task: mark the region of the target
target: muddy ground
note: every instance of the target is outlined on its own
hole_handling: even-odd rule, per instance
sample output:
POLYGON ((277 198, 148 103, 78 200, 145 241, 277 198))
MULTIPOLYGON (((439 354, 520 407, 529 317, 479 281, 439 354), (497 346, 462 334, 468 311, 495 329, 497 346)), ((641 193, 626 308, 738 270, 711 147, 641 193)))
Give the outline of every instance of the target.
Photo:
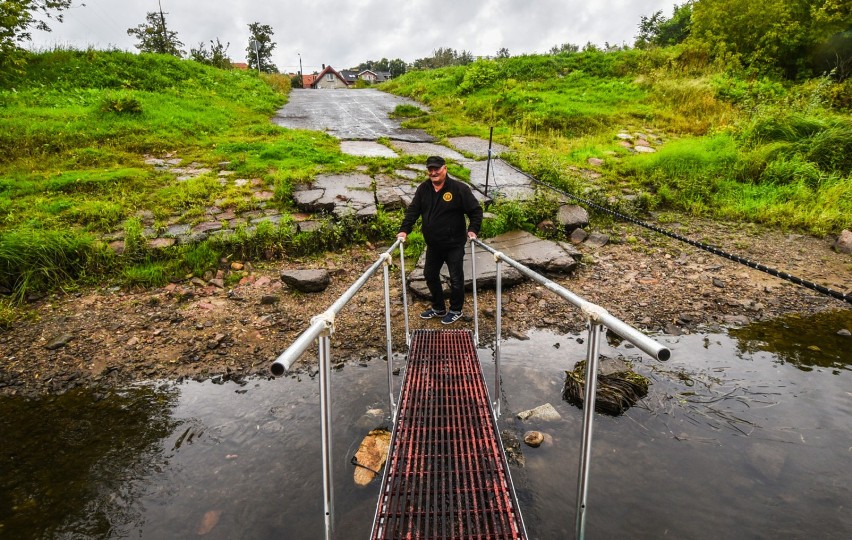
MULTIPOLYGON (((366 245, 316 259, 293 261, 223 261, 220 273, 224 288, 196 278, 150 290, 126 290, 113 287, 89 289, 66 294, 55 294, 27 305, 30 316, 11 328, 0 330, 0 394, 30 395, 61 392, 80 385, 119 385, 142 379, 244 381, 251 375, 268 376, 270 363, 309 325, 311 317, 326 310, 379 256, 386 247, 366 245), (286 268, 329 268, 333 280, 326 292, 310 294, 291 291, 280 281, 279 272, 286 268)), ((848 304, 633 225, 617 224, 608 231, 613 241, 600 249, 578 245, 585 262, 569 276, 549 276, 573 292, 599 305, 644 332, 674 334, 707 331, 795 313, 804 314, 851 308, 848 304)), ((751 225, 731 225, 691 220, 689 224, 665 223, 664 228, 844 293, 852 291, 852 257, 831 250, 832 238, 820 238, 774 231, 751 225)), ((379 361, 386 351, 381 271, 338 316, 332 341, 332 359, 337 363, 379 361)), ((577 310, 536 284, 528 282, 504 291, 503 335, 519 337, 532 328, 548 328, 565 334, 584 330, 584 320, 577 310)), ((494 336, 495 291, 480 292, 480 332, 484 341, 494 336)), ((397 273, 391 289, 395 349, 402 351, 403 335, 401 293, 397 273)), ((412 327, 441 327, 438 321, 421 321, 416 314, 429 306, 425 299, 409 296, 412 327)), ((314 346, 295 367, 296 373, 314 372, 317 361, 314 346)), ((455 326, 472 328, 470 295, 465 315, 455 326)))

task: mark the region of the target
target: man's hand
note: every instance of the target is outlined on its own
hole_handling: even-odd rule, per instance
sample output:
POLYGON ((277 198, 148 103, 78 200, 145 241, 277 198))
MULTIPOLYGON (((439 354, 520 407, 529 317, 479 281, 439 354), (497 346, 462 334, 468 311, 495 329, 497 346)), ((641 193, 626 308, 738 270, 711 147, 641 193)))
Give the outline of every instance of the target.
POLYGON ((472 231, 468 231, 467 236, 468 234, 468 239, 472 240, 477 238, 477 234, 476 233, 472 231))
POLYGON ((402 240, 404 243, 407 237, 407 233, 403 232, 399 232, 397 235, 397 238, 402 240))

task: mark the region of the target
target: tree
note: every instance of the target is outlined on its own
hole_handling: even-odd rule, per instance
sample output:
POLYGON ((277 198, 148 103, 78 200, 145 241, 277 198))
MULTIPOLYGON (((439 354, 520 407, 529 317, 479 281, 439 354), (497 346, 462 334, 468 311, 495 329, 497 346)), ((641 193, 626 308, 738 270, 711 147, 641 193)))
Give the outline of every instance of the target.
POLYGON ((666 19, 662 14, 662 10, 655 12, 651 17, 641 16, 639 27, 640 31, 636 41, 636 46, 641 48, 649 45, 664 46, 675 45, 684 41, 690 34, 692 23, 693 1, 691 0, 679 6, 675 5, 672 19, 666 19))
POLYGON ((554 55, 562 53, 575 53, 579 52, 580 48, 579 46, 574 44, 568 43, 564 43, 558 46, 555 45, 550 49, 549 54, 554 55))
POLYGON ((203 42, 199 44, 199 49, 190 49, 190 58, 198 62, 216 67, 222 69, 228 69, 232 68, 231 59, 226 55, 229 44, 222 45, 217 37, 215 44, 211 39, 211 51, 207 51, 203 42))
POLYGON ((249 68, 269 73, 278 73, 278 68, 272 63, 271 58, 272 52, 276 46, 272 41, 273 29, 268 25, 262 25, 258 22, 248 24, 250 32, 250 38, 249 43, 246 49, 248 64, 249 68), (255 42, 257 46, 257 50, 252 46, 255 42))
POLYGON ((416 69, 431 69, 449 66, 460 65, 466 65, 472 63, 474 59, 472 53, 463 50, 460 54, 455 49, 442 47, 435 50, 432 57, 428 58, 416 59, 411 66, 416 69))
POLYGON ((397 77, 405 73, 407 69, 407 64, 401 59, 388 60, 387 58, 382 58, 380 61, 368 60, 359 64, 354 70, 360 72, 366 70, 390 72, 391 77, 397 77))
POLYGON ((496 58, 500 58, 502 59, 511 57, 508 48, 504 47, 501 47, 497 52, 496 58))
POLYGON ((394 78, 403 75, 407 70, 407 64, 403 60, 399 59, 395 59, 390 61, 389 66, 389 71, 394 78))
POLYGON ((47 20, 54 20, 61 23, 63 19, 62 11, 70 7, 72 0, 0 0, 0 68, 15 65, 19 63, 16 58, 19 51, 19 45, 31 39, 31 28, 47 32, 51 31, 47 20))
MULTIPOLYGON (((699 48, 704 48, 717 58, 730 58, 738 60, 744 65, 758 71, 776 71, 790 78, 821 72, 826 68, 814 64, 814 54, 840 32, 848 30, 852 25, 852 6, 848 0, 764 0, 758 3, 747 0, 702 0, 694 3, 691 34, 688 42, 699 48)), ((835 51, 837 55, 834 66, 841 66, 848 61, 848 49, 840 48, 835 51)))
POLYGON ((167 28, 164 14, 161 12, 148 12, 146 18, 146 23, 127 30, 127 34, 135 37, 140 41, 134 46, 141 52, 167 54, 181 58, 185 55, 184 51, 181 48, 185 45, 178 39, 177 32, 168 30, 167 28))

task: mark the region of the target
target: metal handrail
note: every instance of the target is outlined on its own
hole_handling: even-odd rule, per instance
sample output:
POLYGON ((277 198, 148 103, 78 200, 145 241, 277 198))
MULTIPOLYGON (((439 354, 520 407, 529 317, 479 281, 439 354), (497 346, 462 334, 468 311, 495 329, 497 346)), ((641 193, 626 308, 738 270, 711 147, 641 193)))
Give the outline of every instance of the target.
MULTIPOLYGON (((475 246, 479 246, 493 255, 496 264, 495 398, 492 402, 492 411, 497 419, 500 415, 500 368, 502 309, 502 263, 508 264, 581 310, 586 315, 589 334, 587 356, 585 399, 584 416, 577 508, 576 537, 583 539, 585 531, 585 515, 588 491, 596 381, 599 362, 599 341, 605 326, 654 358, 663 361, 670 359, 670 350, 609 313, 604 309, 572 293, 566 289, 477 239, 470 240, 470 251, 473 287, 474 333, 475 343, 479 345, 478 299, 477 295, 475 246)), ((367 270, 323 313, 312 318, 310 326, 270 365, 273 375, 280 376, 289 370, 314 341, 318 340, 324 491, 324 503, 326 530, 326 539, 331 539, 333 530, 333 497, 331 447, 330 341, 337 315, 379 269, 383 267, 389 402, 392 422, 395 422, 397 412, 393 389, 393 357, 390 308, 389 273, 388 268, 394 251, 399 247, 406 346, 411 344, 404 256, 404 239, 399 239, 367 270)))
MULTIPOLYGON (((496 416, 500 416, 500 354, 501 350, 502 274, 501 264, 505 262, 533 280, 543 285, 549 290, 578 308, 586 315, 588 332, 588 346, 587 350, 582 445, 579 469, 577 507, 575 529, 575 538, 584 539, 589 480, 593 426, 599 358, 600 337, 605 326, 654 358, 663 361, 669 360, 671 353, 669 349, 609 313, 603 308, 584 299, 511 258, 476 239, 471 239, 470 244, 470 252, 474 306, 477 306, 476 265, 476 255, 475 246, 479 245, 494 256, 496 268, 496 307, 495 319, 496 323, 495 346, 495 400, 491 406, 496 416)), ((478 341, 478 313, 474 312, 474 321, 476 337, 478 341)))
POLYGON ((383 267, 387 351, 388 393, 392 422, 396 417, 396 405, 393 392, 393 362, 390 321, 389 267, 392 252, 399 248, 405 318, 406 345, 410 345, 410 337, 404 261, 403 238, 397 240, 356 282, 323 313, 311 319, 311 324, 272 364, 270 368, 273 375, 280 376, 289 370, 292 366, 314 341, 318 339, 320 401, 321 401, 321 419, 324 499, 325 531, 325 539, 331 540, 333 531, 333 491, 331 449, 330 338, 334 330, 335 318, 346 305, 378 270, 383 267))

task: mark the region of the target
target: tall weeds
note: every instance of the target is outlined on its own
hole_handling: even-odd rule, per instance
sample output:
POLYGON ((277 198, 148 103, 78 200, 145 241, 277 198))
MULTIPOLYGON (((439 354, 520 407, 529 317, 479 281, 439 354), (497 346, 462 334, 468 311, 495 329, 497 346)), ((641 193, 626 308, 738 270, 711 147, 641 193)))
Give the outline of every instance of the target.
POLYGON ((22 229, 0 234, 0 287, 7 289, 15 299, 20 300, 34 293, 42 293, 77 279, 104 271, 112 262, 112 254, 104 245, 97 242, 92 236, 68 231, 45 231, 29 229, 22 229))

